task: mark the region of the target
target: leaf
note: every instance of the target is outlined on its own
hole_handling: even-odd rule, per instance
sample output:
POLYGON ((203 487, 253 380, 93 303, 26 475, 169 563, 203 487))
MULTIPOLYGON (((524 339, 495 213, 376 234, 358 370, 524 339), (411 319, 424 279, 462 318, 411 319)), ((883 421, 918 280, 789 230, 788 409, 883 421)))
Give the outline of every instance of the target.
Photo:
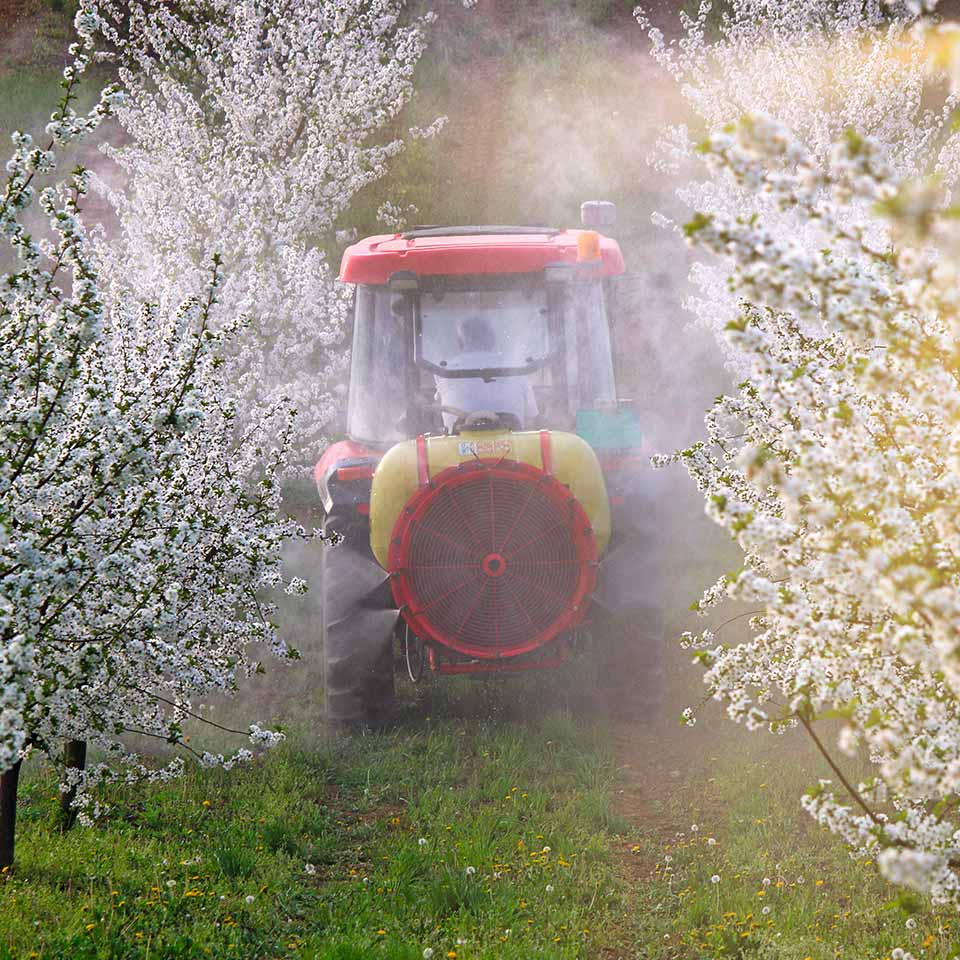
POLYGON ((712 223, 713 219, 712 215, 707 215, 697 212, 688 222, 683 225, 684 236, 691 239, 697 233, 712 223))

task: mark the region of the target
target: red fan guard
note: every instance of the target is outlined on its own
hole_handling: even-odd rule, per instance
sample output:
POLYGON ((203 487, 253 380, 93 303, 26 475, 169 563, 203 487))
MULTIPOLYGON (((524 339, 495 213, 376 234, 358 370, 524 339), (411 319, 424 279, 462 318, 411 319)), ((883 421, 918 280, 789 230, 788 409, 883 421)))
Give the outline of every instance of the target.
POLYGON ((545 644, 581 620, 596 582, 597 548, 590 520, 568 488, 548 473, 519 461, 479 459, 446 469, 424 485, 407 502, 393 530, 388 563, 394 597, 411 629, 423 640, 439 644, 472 658, 491 659, 521 656, 545 644))

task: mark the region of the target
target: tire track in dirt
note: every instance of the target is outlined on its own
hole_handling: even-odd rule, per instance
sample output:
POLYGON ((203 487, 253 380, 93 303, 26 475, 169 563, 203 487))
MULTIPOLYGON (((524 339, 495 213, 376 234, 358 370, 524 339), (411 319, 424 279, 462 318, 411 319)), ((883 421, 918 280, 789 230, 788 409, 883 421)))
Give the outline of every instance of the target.
POLYGON ((626 871, 631 879, 638 880, 650 876, 654 863, 638 855, 633 850, 637 840, 666 839, 682 828, 682 812, 679 806, 679 794, 685 773, 678 765, 677 748, 672 746, 676 736, 660 727, 639 729, 633 724, 619 723, 610 730, 620 780, 613 811, 631 825, 631 834, 616 843, 623 848, 626 871))
POLYGON ((0 0, 0 70, 6 65, 19 59, 19 55, 24 46, 24 33, 28 30, 27 21, 31 18, 25 12, 22 0, 0 0))
MULTIPOLYGON (((635 890, 652 881, 664 845, 689 826, 687 800, 690 790, 695 788, 700 772, 685 754, 690 748, 674 724, 661 720, 649 725, 620 721, 611 726, 610 737, 620 779, 613 806, 614 813, 630 825, 627 832, 612 839, 610 845, 617 858, 618 873, 626 885, 635 890)), ((640 932, 634 926, 632 914, 628 913, 619 941, 602 947, 600 953, 604 960, 634 960, 639 956, 648 956, 640 932)))

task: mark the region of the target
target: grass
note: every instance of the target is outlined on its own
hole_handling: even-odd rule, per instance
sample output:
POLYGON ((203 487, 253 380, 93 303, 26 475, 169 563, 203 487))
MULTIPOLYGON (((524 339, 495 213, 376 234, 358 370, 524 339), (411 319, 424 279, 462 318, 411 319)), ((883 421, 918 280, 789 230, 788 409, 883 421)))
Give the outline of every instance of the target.
POLYGON ((176 784, 111 792, 106 798, 113 811, 103 825, 62 835, 54 828, 55 786, 46 771, 35 771, 23 788, 17 866, 0 886, 0 957, 207 957, 414 958, 433 947, 436 957, 578 957, 614 935, 628 895, 607 838, 617 824, 610 807, 616 768, 597 728, 546 708, 520 723, 504 718, 467 722, 450 716, 422 717, 392 732, 325 741, 301 737, 241 773, 195 772, 176 784))
POLYGON ((955 916, 884 882, 872 861, 852 861, 844 847, 803 812, 798 801, 805 789, 827 774, 822 762, 800 732, 777 739, 728 730, 695 779, 681 791, 672 829, 663 831, 655 849, 654 878, 671 918, 669 941, 677 952, 662 955, 696 958, 775 958, 785 960, 831 960, 844 957, 860 960, 887 960, 896 946, 913 952, 916 957, 951 958, 960 952, 960 929, 955 916))
POLYGON ((320 960, 415 960, 431 949, 435 958, 635 958, 639 960, 704 960, 725 957, 789 960, 886 960, 897 945, 923 958, 953 957, 960 945, 953 918, 903 896, 879 878, 873 863, 858 864, 799 810, 798 795, 822 773, 818 759, 800 737, 776 738, 661 727, 651 731, 558 706, 558 678, 532 677, 513 683, 441 681, 405 704, 403 719, 392 731, 330 739, 300 734, 250 767, 227 774, 199 770, 168 786, 112 790, 105 798, 112 812, 100 825, 60 835, 55 825, 55 785, 45 769, 32 770, 23 789, 17 866, 0 884, 0 958, 299 957, 320 960))

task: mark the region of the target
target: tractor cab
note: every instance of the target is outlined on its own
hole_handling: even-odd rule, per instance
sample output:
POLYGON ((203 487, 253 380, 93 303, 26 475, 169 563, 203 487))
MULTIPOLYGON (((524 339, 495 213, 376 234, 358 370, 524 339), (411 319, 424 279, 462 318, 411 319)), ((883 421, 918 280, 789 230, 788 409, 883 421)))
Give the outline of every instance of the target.
POLYGON ((595 229, 612 222, 613 204, 591 203, 583 205, 583 230, 507 226, 427 227, 363 240, 344 251, 340 280, 355 285, 355 320, 345 439, 328 447, 314 470, 329 529, 341 535, 341 546, 324 551, 324 683, 327 715, 336 720, 368 722, 391 696, 394 639, 399 639, 412 679, 426 661, 436 674, 552 668, 565 660, 588 622, 615 634, 614 617, 635 600, 636 552, 648 549, 631 531, 644 511, 632 493, 641 456, 636 413, 615 391, 612 339, 613 280, 625 269, 618 244, 595 229))
POLYGON ((369 238, 346 251, 340 278, 357 284, 353 350, 346 430, 352 440, 380 449, 421 434, 457 434, 468 425, 484 428, 576 430, 594 416, 612 417, 617 410, 610 332, 611 279, 624 268, 617 244, 593 231, 559 231, 542 227, 419 228, 400 235, 369 238))

